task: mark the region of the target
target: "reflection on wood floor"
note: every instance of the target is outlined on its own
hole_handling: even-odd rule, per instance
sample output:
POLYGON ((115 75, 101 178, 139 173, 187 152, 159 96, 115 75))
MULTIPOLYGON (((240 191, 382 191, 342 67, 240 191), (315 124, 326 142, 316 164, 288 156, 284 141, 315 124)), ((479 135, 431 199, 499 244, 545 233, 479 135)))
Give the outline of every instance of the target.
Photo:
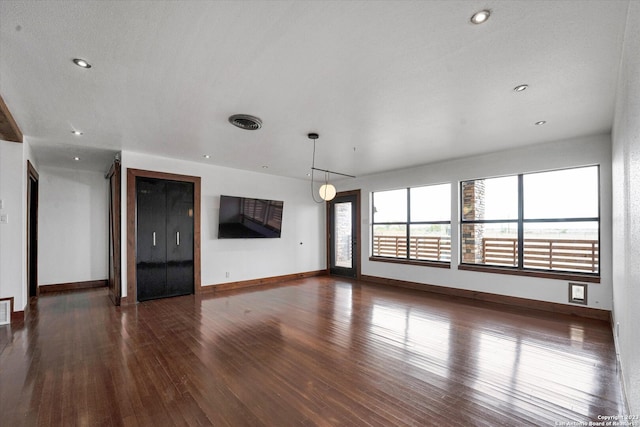
POLYGON ((381 426, 410 425, 487 425, 549 425, 569 421, 596 421, 598 416, 625 413, 616 371, 615 352, 610 327, 606 322, 519 309, 401 289, 383 287, 331 277, 322 277, 203 297, 189 296, 151 301, 124 308, 111 307, 105 288, 44 295, 24 324, 12 325, 9 341, 0 354, 0 424, 9 426, 182 425, 246 426, 366 425, 381 426))

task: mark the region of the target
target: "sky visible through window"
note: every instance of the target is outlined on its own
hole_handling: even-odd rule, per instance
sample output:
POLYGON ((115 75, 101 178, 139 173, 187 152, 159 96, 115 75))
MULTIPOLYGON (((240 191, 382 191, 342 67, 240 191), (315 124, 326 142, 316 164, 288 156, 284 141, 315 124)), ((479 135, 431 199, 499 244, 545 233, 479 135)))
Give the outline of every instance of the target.
POLYGON ((598 194, 598 167, 592 167, 580 168, 524 175, 524 219, 553 218, 598 218, 599 205, 598 194))
MULTIPOLYGON (((598 176, 598 168, 594 166, 579 168, 527 174, 523 175, 523 186, 524 220, 549 219, 594 218, 599 217, 598 176)), ((476 219, 507 219, 512 220, 518 218, 517 193, 518 180, 516 176, 485 179, 485 209, 483 218, 476 219)), ((562 228, 568 228, 574 230, 591 230, 597 233, 597 222, 566 222, 562 228)), ((555 225, 547 223, 528 223, 526 227, 529 232, 536 230, 553 229, 555 225)))
MULTIPOLYGON (((524 175, 524 219, 573 218, 597 218, 599 214, 598 185, 598 168, 594 166, 528 174, 524 175)), ((411 188, 411 221, 446 221, 451 219, 451 184, 435 185, 411 188)), ((485 179, 484 214, 481 219, 493 219, 514 220, 518 218, 517 194, 518 180, 517 176, 502 177, 485 179)), ((375 192, 374 201, 374 222, 405 222, 407 217, 406 189, 375 192)), ((573 222, 571 228, 593 228, 593 223, 573 222)))
MULTIPOLYGON (((411 221, 451 221, 451 184, 442 184, 411 188, 411 221)), ((394 190, 379 192, 375 192, 374 201, 375 206, 374 213, 374 220, 376 223, 385 222, 407 222, 407 189, 394 190)))
MULTIPOLYGON (((519 175, 463 181, 460 190, 465 195, 462 208, 464 221, 461 227, 461 250, 463 263, 495 265, 523 268, 598 273, 599 248, 599 171, 597 166, 584 167, 526 174, 522 174, 523 218, 519 218, 519 175)), ((373 194, 373 256, 446 261, 450 261, 450 247, 440 250, 440 242, 450 245, 451 229, 452 183, 378 192, 373 194), (428 248, 429 242, 438 242, 438 254, 428 248)))

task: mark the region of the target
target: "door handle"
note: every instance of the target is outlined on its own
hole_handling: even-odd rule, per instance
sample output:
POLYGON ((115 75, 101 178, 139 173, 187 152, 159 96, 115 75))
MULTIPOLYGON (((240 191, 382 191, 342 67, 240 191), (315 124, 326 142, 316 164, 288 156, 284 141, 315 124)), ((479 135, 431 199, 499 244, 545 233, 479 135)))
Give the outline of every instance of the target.
POLYGON ((152 234, 153 245, 155 248, 156 244, 156 234, 155 230, 152 234))
POLYGON ((176 245, 179 246, 180 244, 180 232, 178 232, 180 231, 176 232, 176 245))

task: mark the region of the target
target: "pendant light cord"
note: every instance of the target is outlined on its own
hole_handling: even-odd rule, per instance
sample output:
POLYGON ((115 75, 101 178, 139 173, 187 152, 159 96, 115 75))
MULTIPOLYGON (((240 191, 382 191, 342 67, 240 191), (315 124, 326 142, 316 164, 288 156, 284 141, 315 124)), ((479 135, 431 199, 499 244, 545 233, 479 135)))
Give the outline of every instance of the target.
POLYGON ((314 181, 315 161, 316 141, 316 139, 313 139, 313 153, 312 157, 311 180, 311 194, 314 201, 314 202, 319 203, 319 204, 324 202, 324 200, 320 200, 320 201, 316 200, 314 190, 314 181))

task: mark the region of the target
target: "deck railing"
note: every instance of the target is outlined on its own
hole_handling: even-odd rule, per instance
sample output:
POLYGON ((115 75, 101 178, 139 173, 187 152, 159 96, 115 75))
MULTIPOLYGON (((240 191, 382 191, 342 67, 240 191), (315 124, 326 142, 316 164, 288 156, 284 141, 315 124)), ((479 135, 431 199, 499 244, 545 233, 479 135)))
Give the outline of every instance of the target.
MULTIPOLYGON (((581 239, 549 239, 527 238, 524 242, 524 268, 577 271, 595 273, 599 271, 599 248, 597 240, 581 239)), ((410 238, 409 249, 409 259, 443 261, 450 261, 451 255, 451 242, 449 237, 427 236, 415 236, 410 238)), ((482 264, 506 266, 518 266, 518 247, 516 238, 482 238, 482 264)), ((401 258, 407 258, 406 236, 378 235, 373 237, 373 256, 401 258)))
MULTIPOLYGON (((450 238, 446 237, 432 236, 416 236, 410 238, 409 250, 411 259, 423 260, 446 261, 450 261, 451 245, 450 238)), ((407 251, 406 236, 398 236, 378 235, 374 236, 373 249, 373 256, 407 258, 407 251)))
MULTIPOLYGON (((524 240, 524 268, 578 271, 596 273, 599 269, 599 251, 598 240, 582 239, 553 239, 529 238, 524 240)), ((484 238, 482 251, 484 264, 516 266, 518 258, 517 238, 484 238)))

